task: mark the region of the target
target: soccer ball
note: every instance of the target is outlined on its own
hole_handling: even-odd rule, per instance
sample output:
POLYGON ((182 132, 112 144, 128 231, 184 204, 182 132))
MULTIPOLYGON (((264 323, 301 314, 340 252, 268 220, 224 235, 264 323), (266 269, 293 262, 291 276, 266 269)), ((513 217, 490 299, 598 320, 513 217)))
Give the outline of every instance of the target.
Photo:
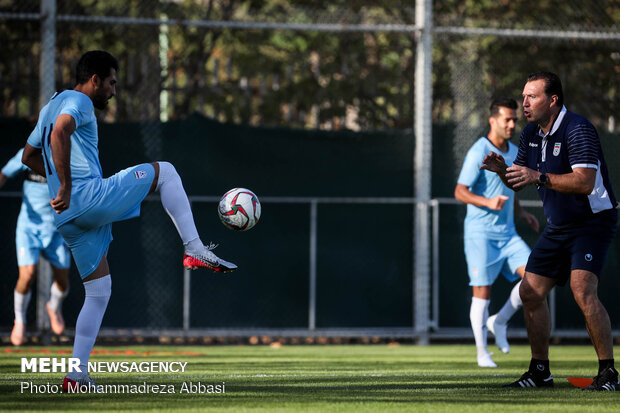
POLYGON ((243 188, 235 188, 223 194, 218 206, 218 214, 220 219, 225 226, 236 231, 246 231, 254 227, 259 220, 261 215, 261 205, 256 195, 250 190, 243 188))

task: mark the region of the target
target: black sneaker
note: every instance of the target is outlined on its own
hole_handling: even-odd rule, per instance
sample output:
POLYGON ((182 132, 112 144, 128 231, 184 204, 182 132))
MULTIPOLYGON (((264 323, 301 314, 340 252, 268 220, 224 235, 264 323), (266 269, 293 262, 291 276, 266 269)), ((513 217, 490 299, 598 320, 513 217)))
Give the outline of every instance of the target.
POLYGON ((506 384, 501 387, 518 388, 524 388, 547 387, 553 387, 554 385, 553 377, 549 372, 549 376, 546 378, 540 377, 534 374, 528 371, 522 375, 520 379, 512 383, 506 384))
POLYGON ((593 383, 583 389, 583 390, 596 391, 620 391, 620 384, 618 378, 618 373, 615 368, 609 367, 598 374, 594 379, 593 383))

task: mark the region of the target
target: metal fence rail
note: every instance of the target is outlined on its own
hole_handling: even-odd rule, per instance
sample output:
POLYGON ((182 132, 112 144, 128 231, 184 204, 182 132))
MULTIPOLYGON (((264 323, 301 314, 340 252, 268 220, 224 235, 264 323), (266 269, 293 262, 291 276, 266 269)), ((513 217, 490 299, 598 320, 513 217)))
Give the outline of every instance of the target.
MULTIPOLYGON (((361 328, 316 328, 317 272, 317 244, 318 220, 317 207, 322 204, 402 204, 414 206, 416 202, 415 198, 399 197, 383 198, 377 197, 261 197, 261 203, 284 204, 302 204, 309 205, 309 273, 308 324, 306 328, 195 328, 190 325, 191 313, 190 299, 192 288, 190 271, 185 269, 183 279, 183 320, 181 329, 156 329, 139 326, 121 329, 102 328, 101 337, 126 337, 130 336, 153 337, 243 337, 258 336, 281 337, 365 337, 398 338, 420 340, 434 339, 441 340, 460 340, 472 338, 469 327, 454 328, 442 327, 439 322, 441 307, 439 292, 440 278, 440 266, 442 255, 440 248, 441 233, 440 228, 440 205, 461 205, 455 198, 434 198, 428 204, 432 218, 432 287, 428 297, 418 297, 419 291, 414 290, 414 302, 420 298, 432 304, 428 324, 431 328, 428 334, 422 334, 415 327, 373 328, 372 326, 361 328)), ((551 336, 557 338, 584 339, 588 337, 586 329, 579 330, 555 329, 556 304, 554 291, 550 296, 549 304, 552 317, 552 329, 551 336)), ((189 196, 190 204, 195 205, 220 201, 218 196, 189 196)), ((46 329, 46 317, 44 312, 37 311, 37 334, 44 334, 46 329)), ((40 285, 37 292, 37 302, 39 306, 48 300, 49 288, 40 285)), ((525 329, 509 329, 509 336, 515 338, 523 338, 527 337, 525 329)), ((525 207, 542 208, 541 201, 524 200, 520 203, 525 207)), ((0 198, 21 198, 21 192, 0 192, 0 198)), ((39 269, 39 276, 49 276, 49 269, 44 260, 44 264, 39 269)), ((150 195, 145 201, 150 202, 159 202, 159 197, 150 195)), ((411 279, 415 279, 415 269, 411 279)), ((620 333, 614 330, 615 336, 620 333)), ((66 331, 71 334, 70 328, 66 331)))

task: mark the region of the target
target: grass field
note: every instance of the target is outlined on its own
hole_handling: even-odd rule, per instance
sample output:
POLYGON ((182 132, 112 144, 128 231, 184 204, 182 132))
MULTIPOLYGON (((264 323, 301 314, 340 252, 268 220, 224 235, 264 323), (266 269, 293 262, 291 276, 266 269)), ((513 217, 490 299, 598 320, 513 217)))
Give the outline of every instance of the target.
POLYGON ((571 386, 564 378, 571 376, 593 377, 597 367, 595 354, 591 346, 553 346, 551 352, 555 389, 503 390, 501 384, 515 380, 524 372, 529 362, 529 347, 514 346, 510 355, 494 354, 498 369, 481 369, 475 363, 474 345, 435 345, 424 347, 409 345, 300 345, 275 348, 267 346, 161 346, 97 347, 90 361, 187 361, 186 371, 182 373, 119 373, 91 374, 100 385, 120 384, 139 385, 144 384, 171 385, 176 390, 175 394, 31 394, 29 390, 21 391, 21 382, 32 382, 37 386, 61 384, 62 374, 20 373, 20 357, 70 357, 69 347, 25 347, 20 354, 11 347, 0 348, 0 411, 132 411, 217 411, 221 410, 263 412, 281 411, 350 412, 412 411, 419 412, 616 412, 620 411, 620 394, 585 392, 571 386), (215 394, 179 393, 185 382, 189 388, 189 382, 205 385, 223 385, 225 393, 215 394))

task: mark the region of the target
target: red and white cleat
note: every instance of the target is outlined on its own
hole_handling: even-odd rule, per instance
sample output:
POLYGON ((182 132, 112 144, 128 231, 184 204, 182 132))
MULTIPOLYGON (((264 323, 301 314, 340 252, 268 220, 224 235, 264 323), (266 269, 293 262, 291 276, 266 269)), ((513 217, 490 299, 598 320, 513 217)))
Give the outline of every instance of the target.
POLYGON ((57 335, 63 334, 65 328, 65 324, 64 320, 60 311, 56 310, 52 310, 49 305, 51 303, 47 302, 46 305, 46 309, 48 313, 50 320, 50 324, 53 332, 57 335))
POLYGON ((65 377, 63 381, 62 387, 62 391, 66 393, 84 393, 101 391, 102 390, 101 386, 98 386, 93 379, 86 374, 82 373, 73 376, 73 378, 65 377))
POLYGON ((211 250, 217 246, 210 245, 201 252, 197 253, 186 250, 183 259, 183 266, 191 270, 194 270, 200 268, 207 268, 216 272, 220 272, 224 273, 233 271, 237 269, 237 265, 217 257, 211 250))

